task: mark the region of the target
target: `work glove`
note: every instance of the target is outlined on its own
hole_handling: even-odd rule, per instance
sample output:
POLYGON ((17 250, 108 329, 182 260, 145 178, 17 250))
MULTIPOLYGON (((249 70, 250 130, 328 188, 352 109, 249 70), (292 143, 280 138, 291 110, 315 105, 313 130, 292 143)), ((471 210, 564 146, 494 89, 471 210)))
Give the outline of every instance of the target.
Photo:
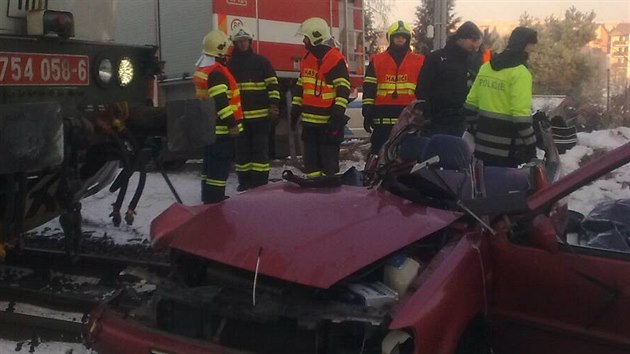
POLYGON ((344 113, 343 111, 339 110, 333 110, 328 124, 328 131, 329 135, 334 136, 343 136, 343 131, 346 123, 349 119, 344 113))
POLYGON ((364 118, 363 124, 364 128, 367 133, 372 133, 372 130, 374 126, 373 117, 372 115, 373 105, 363 105, 362 110, 362 114, 364 118))
POLYGON ((271 104, 269 110, 269 115, 272 121, 276 121, 278 119, 280 111, 278 106, 274 104, 271 104))

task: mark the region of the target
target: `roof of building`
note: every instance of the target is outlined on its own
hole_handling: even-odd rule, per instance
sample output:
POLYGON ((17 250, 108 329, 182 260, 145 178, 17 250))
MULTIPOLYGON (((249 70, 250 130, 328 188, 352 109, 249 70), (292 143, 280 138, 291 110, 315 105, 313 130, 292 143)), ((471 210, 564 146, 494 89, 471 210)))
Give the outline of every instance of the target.
POLYGON ((612 35, 625 35, 630 34, 630 23, 620 23, 616 26, 614 27, 610 33, 612 35))

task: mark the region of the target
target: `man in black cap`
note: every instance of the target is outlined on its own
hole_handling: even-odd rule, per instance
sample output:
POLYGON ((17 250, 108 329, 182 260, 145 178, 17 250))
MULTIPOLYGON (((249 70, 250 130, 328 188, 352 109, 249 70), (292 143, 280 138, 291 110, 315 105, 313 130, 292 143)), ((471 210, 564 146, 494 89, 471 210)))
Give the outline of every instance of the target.
POLYGON ((481 44, 482 33, 473 22, 467 21, 459 27, 455 33, 448 39, 445 47, 429 54, 426 59, 420 75, 419 83, 416 89, 416 96, 425 101, 423 105, 423 114, 432 121, 424 135, 444 134, 462 136, 465 130, 465 119, 462 108, 469 90, 468 79, 469 74, 468 65, 468 57, 476 51, 481 44))
POLYGON ((468 96, 464 107, 470 115, 476 114, 477 120, 471 120, 475 139, 475 156, 484 161, 485 165, 508 167, 515 167, 536 157, 536 139, 532 124, 531 108, 532 100, 532 76, 526 65, 527 59, 537 43, 537 34, 534 30, 523 27, 516 27, 510 36, 507 47, 503 52, 494 56, 489 63, 482 65, 468 96))

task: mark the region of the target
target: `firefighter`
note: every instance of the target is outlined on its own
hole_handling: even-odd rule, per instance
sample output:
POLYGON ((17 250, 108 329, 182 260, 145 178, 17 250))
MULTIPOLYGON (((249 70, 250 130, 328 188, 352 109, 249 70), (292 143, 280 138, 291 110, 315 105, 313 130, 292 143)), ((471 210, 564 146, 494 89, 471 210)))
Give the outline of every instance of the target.
POLYGON ((521 164, 529 161, 536 156, 536 140, 531 118, 532 94, 532 76, 526 65, 528 56, 534 49, 537 39, 536 31, 523 27, 517 27, 511 34, 506 49, 501 53, 493 56, 489 63, 482 65, 465 103, 465 108, 472 113, 477 113, 477 117, 473 131, 475 138, 475 156, 484 161, 485 165, 508 167, 516 167, 521 164))
POLYGON ((337 49, 329 27, 325 20, 316 17, 305 20, 296 34, 304 36, 304 42, 307 52, 301 62, 300 76, 294 89, 293 95, 291 117, 291 129, 295 131, 299 118, 302 123, 302 132, 304 169, 308 178, 334 175, 339 172, 339 149, 344 135, 343 131, 346 123, 345 111, 347 107, 350 90, 349 75, 346 62, 341 52, 337 49))
POLYGON ((421 70, 425 59, 424 55, 411 52, 410 45, 412 34, 412 29, 410 25, 402 21, 396 21, 388 28, 387 35, 389 46, 385 52, 375 55, 370 62, 367 69, 363 86, 362 112, 364 119, 364 129, 371 134, 371 153, 376 154, 388 138, 393 127, 404 108, 416 98, 415 92, 421 70))
POLYGON ((480 47, 482 33, 474 23, 467 21, 459 27, 455 33, 447 40, 445 47, 428 54, 422 70, 417 90, 417 97, 425 101, 423 112, 431 121, 430 128, 424 133, 428 136, 436 134, 447 134, 461 137, 465 130, 466 125, 463 105, 469 90, 469 57, 480 47))
POLYGON ((231 39, 234 44, 232 55, 227 66, 237 82, 240 90, 242 105, 244 130, 237 139, 236 146, 236 163, 235 167, 239 182, 238 191, 242 191, 259 186, 267 184, 270 167, 269 162, 269 146, 268 138, 272 122, 278 118, 280 97, 278 80, 274 69, 268 59, 253 52, 252 46, 253 34, 246 26, 240 26, 233 29, 231 39))
POLYGON ((230 46, 230 42, 227 35, 217 29, 208 33, 203 40, 203 54, 196 63, 196 70, 193 78, 196 90, 196 97, 203 99, 210 98, 214 100, 217 115, 216 128, 216 142, 206 147, 202 175, 202 201, 207 204, 219 202, 225 200, 225 188, 235 149, 235 139, 243 129, 242 122, 242 114, 239 90, 235 80, 225 65, 225 57, 230 46))

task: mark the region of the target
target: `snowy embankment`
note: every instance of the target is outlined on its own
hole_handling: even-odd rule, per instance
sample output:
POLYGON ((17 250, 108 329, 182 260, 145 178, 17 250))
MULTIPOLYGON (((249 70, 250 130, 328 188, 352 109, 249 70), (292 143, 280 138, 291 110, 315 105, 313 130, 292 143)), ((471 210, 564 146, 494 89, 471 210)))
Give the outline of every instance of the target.
MULTIPOLYGON (((572 172, 589 161, 599 158, 608 151, 618 147, 630 141, 630 128, 623 127, 607 130, 603 130, 590 133, 578 133, 578 145, 561 156, 562 167, 565 174, 572 172)), ((567 199, 571 210, 577 211, 583 214, 587 214, 596 205, 604 200, 630 198, 630 164, 622 167, 569 195, 567 199)))

